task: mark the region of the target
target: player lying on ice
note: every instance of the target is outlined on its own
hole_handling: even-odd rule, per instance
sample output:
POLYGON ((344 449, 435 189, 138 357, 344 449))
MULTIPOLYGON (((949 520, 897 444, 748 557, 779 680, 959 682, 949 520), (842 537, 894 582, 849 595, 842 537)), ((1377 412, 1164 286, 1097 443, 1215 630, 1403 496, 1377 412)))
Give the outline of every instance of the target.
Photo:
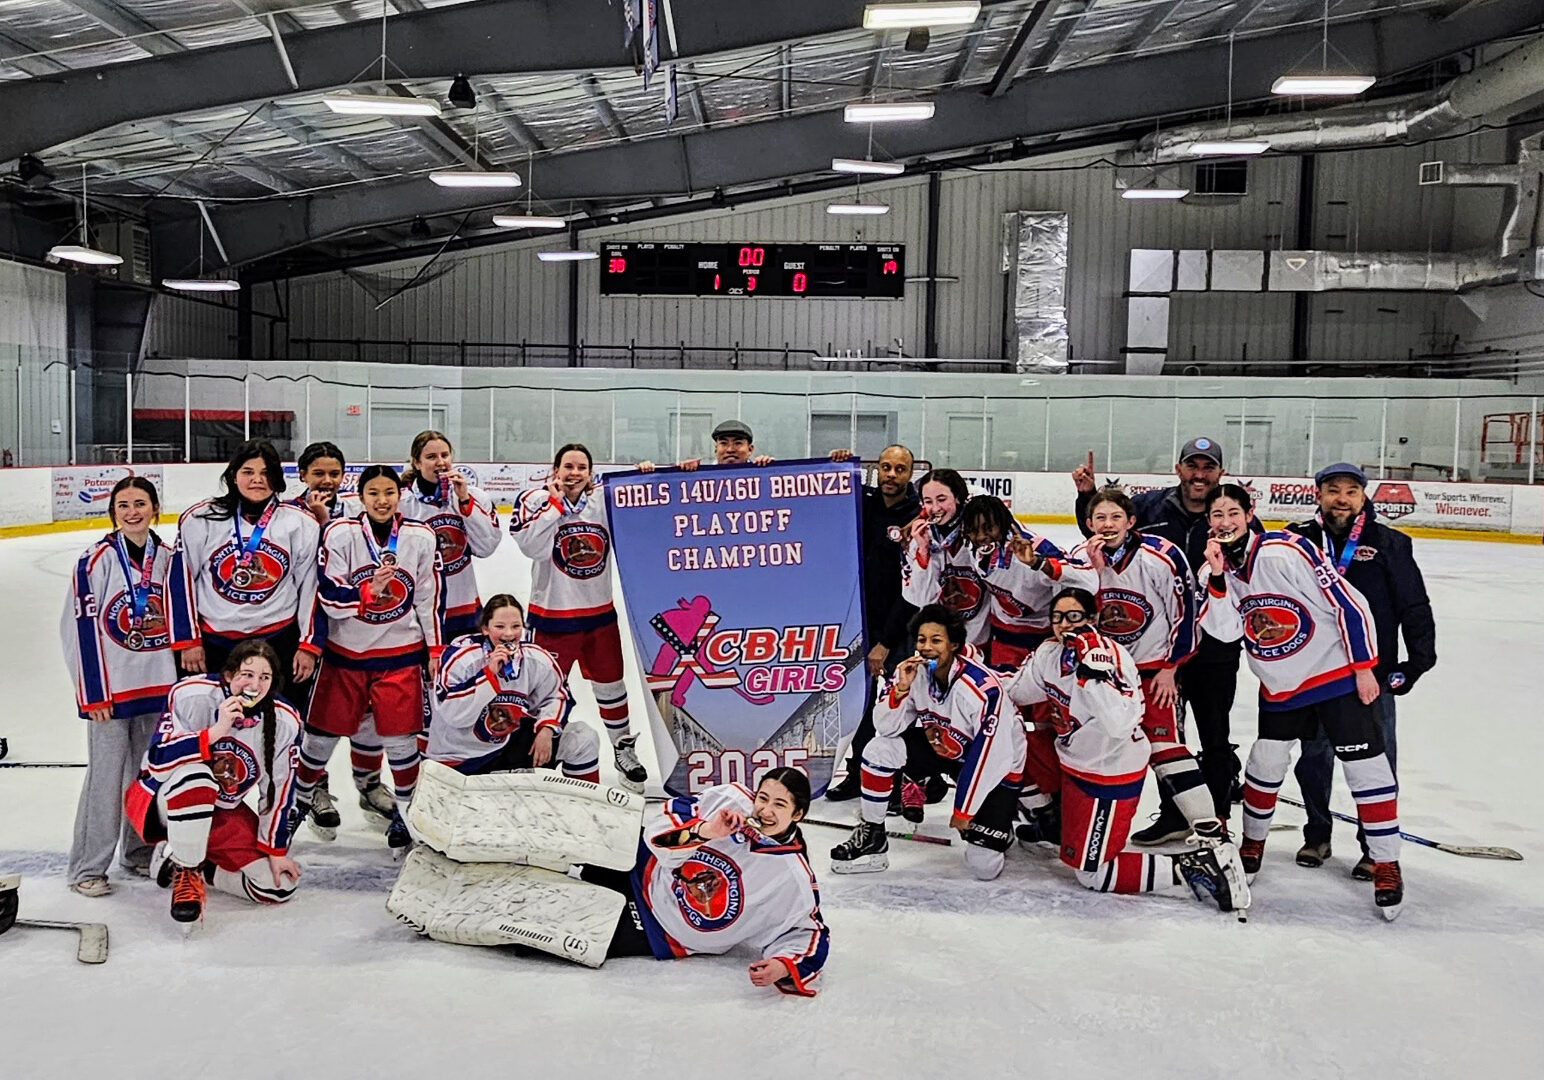
POLYGON ((290 815, 301 725, 294 708, 275 694, 275 674, 281 670, 276 650, 262 639, 250 639, 235 646, 220 673, 184 678, 169 691, 166 711, 152 739, 140 778, 124 793, 125 814, 146 841, 156 843, 149 874, 161 887, 172 889, 172 919, 187 923, 201 920, 208 885, 259 903, 280 903, 292 897, 301 870, 288 855, 290 815), (244 800, 254 789, 258 792, 257 813, 244 800))
POLYGON ((673 959, 749 946, 761 952, 747 969, 752 984, 809 997, 828 954, 829 935, 820 913, 819 894, 798 823, 810 807, 810 785, 804 773, 787 767, 768 770, 754 794, 738 783, 710 788, 694 798, 674 798, 639 824, 644 800, 635 794, 557 776, 544 770, 466 778, 432 763, 426 766, 411 821, 425 842, 409 858, 386 906, 394 915, 436 940, 465 944, 526 946, 595 967, 612 957, 639 956, 673 959))
POLYGON ((1250 898, 1239 854, 1216 817, 1195 822, 1196 848, 1176 856, 1124 850, 1152 750, 1144 726, 1143 690, 1137 664, 1125 648, 1095 628, 1097 605, 1091 592, 1069 587, 1054 598, 1050 614, 1052 638, 1042 643, 1007 684, 1010 700, 1024 706, 1047 702, 1061 769, 1061 857, 1085 887, 1108 893, 1183 893, 1188 888, 1200 899, 1211 897, 1223 911, 1248 909, 1250 898))

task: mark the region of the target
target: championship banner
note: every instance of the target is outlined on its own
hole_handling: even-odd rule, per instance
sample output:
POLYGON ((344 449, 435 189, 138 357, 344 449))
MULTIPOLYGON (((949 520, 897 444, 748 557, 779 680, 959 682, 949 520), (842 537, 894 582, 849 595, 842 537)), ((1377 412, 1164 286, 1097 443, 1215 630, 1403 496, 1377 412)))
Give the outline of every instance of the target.
POLYGON ((52 520, 56 521, 107 518, 109 500, 112 489, 123 478, 134 475, 142 476, 154 484, 163 504, 166 500, 163 470, 161 466, 102 465, 98 466, 60 467, 51 469, 52 503, 52 520))
POLYGON ((753 787, 770 767, 789 766, 805 770, 816 798, 830 785, 837 750, 855 729, 865 704, 867 645, 859 559, 861 488, 858 464, 815 460, 615 474, 603 486, 626 614, 643 679, 657 757, 670 795, 694 795, 713 785, 736 782, 753 787))

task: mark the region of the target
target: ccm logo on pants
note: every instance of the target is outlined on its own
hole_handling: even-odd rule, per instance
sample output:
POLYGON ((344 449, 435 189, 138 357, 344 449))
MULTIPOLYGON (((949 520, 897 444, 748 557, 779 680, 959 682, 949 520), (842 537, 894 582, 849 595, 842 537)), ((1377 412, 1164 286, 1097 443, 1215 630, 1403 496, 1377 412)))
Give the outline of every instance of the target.
POLYGON ((1334 747, 1334 752, 1338 754, 1351 753, 1369 749, 1370 745, 1369 743, 1358 744, 1334 747))

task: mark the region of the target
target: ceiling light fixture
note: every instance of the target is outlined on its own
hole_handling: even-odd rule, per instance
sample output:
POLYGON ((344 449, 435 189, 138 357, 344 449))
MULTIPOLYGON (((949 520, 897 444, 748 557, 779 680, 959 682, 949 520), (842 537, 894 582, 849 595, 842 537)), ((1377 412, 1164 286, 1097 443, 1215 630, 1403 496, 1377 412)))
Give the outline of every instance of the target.
POLYGON ((1371 87, 1377 81, 1375 76, 1353 74, 1339 75, 1323 73, 1311 74, 1285 75, 1277 78, 1272 85, 1272 94, 1284 96, 1325 96, 1350 97, 1359 95, 1371 87))
POLYGON ((439 102, 433 99, 411 96, 404 97, 376 95, 350 94, 324 95, 321 102, 335 113, 345 115, 368 116, 398 116, 439 117, 442 112, 439 102))
POLYGON ((1171 201, 1182 199, 1190 194, 1190 188, 1174 187, 1138 187, 1124 189, 1121 194, 1122 199, 1137 201, 1146 200, 1167 200, 1171 201))
POLYGON ((1221 140, 1217 141, 1198 141, 1190 143, 1185 149, 1185 153, 1191 156, 1207 157, 1252 156, 1262 154, 1270 149, 1270 143, 1264 141, 1242 140, 1233 141, 1221 140))
POLYGON ((582 250, 553 250, 538 252, 538 259, 544 262, 568 262, 593 260, 599 257, 597 252, 582 250))
POLYGON ((492 222, 496 227, 510 229, 558 229, 565 228, 568 223, 566 219, 525 214, 516 215, 506 214, 498 214, 493 216, 492 222))
POLYGON ((833 171, 845 173, 890 176, 901 175, 905 170, 905 166, 899 162, 884 162, 865 159, 833 158, 831 165, 833 171))
POLYGON ((971 24, 978 17, 982 5, 976 0, 964 2, 879 3, 867 5, 864 10, 863 27, 870 30, 903 29, 971 24))
POLYGON ((852 202, 854 203, 832 203, 827 205, 826 212, 832 215, 863 216, 875 216, 888 214, 890 208, 888 204, 852 202))
POLYGON ((238 281, 230 279, 162 279, 162 287, 178 291, 193 292, 240 292, 241 286, 238 281))
POLYGON ((844 121, 850 123, 875 123, 916 121, 930 119, 935 115, 935 103, 929 102, 852 103, 844 107, 844 121))
POLYGON ((430 180, 441 187, 468 188, 513 188, 521 186, 522 181, 518 173, 510 171, 469 170, 447 170, 437 171, 429 174, 430 180))
POLYGON ((89 247, 88 227, 89 215, 87 184, 87 165, 83 162, 81 168, 82 183, 81 196, 80 244, 57 244, 47 251, 47 258, 57 261, 61 260, 94 266, 119 266, 125 261, 120 255, 89 247))

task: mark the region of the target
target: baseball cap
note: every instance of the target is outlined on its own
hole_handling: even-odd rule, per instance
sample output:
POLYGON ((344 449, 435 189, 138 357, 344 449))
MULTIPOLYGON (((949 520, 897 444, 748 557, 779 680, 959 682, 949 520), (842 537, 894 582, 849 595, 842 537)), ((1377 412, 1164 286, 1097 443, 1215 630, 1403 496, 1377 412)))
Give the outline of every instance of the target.
POLYGON ((1216 440, 1203 436, 1192 439, 1185 443, 1177 460, 1182 462, 1194 456, 1209 458, 1220 467, 1224 466, 1220 444, 1216 440))
POLYGON ((754 442, 754 438, 750 427, 741 420, 727 420, 718 424, 712 431, 712 438, 715 442, 721 439, 730 438, 742 438, 749 442, 754 442))
POLYGON ((1349 462, 1339 462, 1322 468, 1314 477, 1316 486, 1321 486, 1329 479, 1340 476, 1350 477, 1363 487, 1367 486, 1367 477, 1361 468, 1349 462))

